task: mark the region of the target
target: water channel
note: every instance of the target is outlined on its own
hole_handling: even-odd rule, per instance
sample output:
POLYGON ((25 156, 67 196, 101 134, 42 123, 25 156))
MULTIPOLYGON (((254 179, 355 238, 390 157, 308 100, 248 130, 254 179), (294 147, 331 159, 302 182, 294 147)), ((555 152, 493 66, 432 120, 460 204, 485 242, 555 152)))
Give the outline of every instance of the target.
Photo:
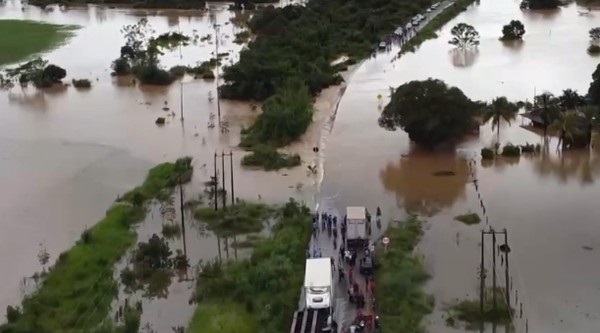
MULTIPOLYGON (((491 165, 476 164, 474 177, 465 158, 476 158, 480 147, 490 145, 495 136, 488 126, 483 127, 480 136, 463 142, 455 152, 423 152, 409 142, 405 132, 387 132, 377 126, 379 93, 386 104, 389 88, 415 79, 438 78, 462 89, 470 98, 488 100, 503 94, 512 100, 531 100, 535 91, 558 93, 569 87, 585 94, 598 60, 586 54, 589 28, 600 25, 600 11, 581 15, 586 9, 573 4, 554 12, 523 13, 515 0, 483 0, 443 27, 438 38, 424 43, 417 52, 393 61, 397 49, 364 62, 354 73, 339 106, 335 122, 323 145, 325 175, 320 192, 323 203, 340 211, 347 205, 381 206, 385 218, 402 218, 407 211, 425 216, 427 229, 420 248, 432 277, 427 289, 436 296, 436 311, 427 321, 432 332, 455 332, 444 323, 444 305, 455 300, 477 296, 477 274, 479 226, 468 227, 452 220, 455 215, 480 209, 479 197, 485 201, 490 224, 497 228, 508 228, 511 247, 511 272, 531 332, 593 332, 600 324, 600 289, 598 285, 600 246, 597 224, 599 188, 595 183, 600 173, 600 150, 555 154, 556 139, 550 139, 548 156, 521 157, 517 160, 501 160, 491 165), (455 54, 447 43, 450 28, 457 22, 470 23, 483 37, 477 53, 455 54), (502 26, 514 18, 523 21, 527 31, 522 45, 504 45, 498 39, 502 26), (434 172, 452 170, 455 176, 439 177, 434 172), (479 181, 479 196, 471 181, 476 177, 479 181)), ((67 68, 69 78, 96 78, 92 90, 83 93, 73 89, 39 92, 35 90, 0 92, 0 180, 2 196, 0 211, 5 219, 0 228, 0 262, 3 282, 0 288, 0 308, 19 302, 19 281, 39 269, 37 254, 41 242, 55 258, 79 237, 81 231, 99 220, 116 196, 141 182, 149 166, 187 154, 194 156, 196 172, 188 193, 201 192, 201 184, 212 172, 213 151, 234 149, 234 165, 239 165, 240 154, 235 148, 239 126, 253 118, 246 104, 223 102, 223 116, 234 124, 229 133, 206 129, 209 116, 217 107, 207 101, 208 90, 214 90, 215 82, 190 81, 167 88, 138 88, 111 78, 109 66, 122 44, 120 28, 145 14, 156 31, 178 30, 190 34, 196 29, 201 36, 212 32, 211 21, 222 23, 223 48, 232 51, 232 61, 241 47, 231 42, 237 28, 228 20, 235 15, 216 5, 210 13, 151 12, 90 7, 78 9, 43 11, 32 8, 22 11, 18 1, 9 1, 0 5, 0 17, 31 19, 82 26, 68 44, 47 54, 46 58, 67 68), (176 114, 162 129, 153 124, 156 117, 166 115, 162 108, 165 100, 176 114), (184 89, 185 123, 178 118, 180 89, 184 89)), ((282 201, 291 195, 310 203, 316 188, 314 177, 307 177, 304 167, 273 173, 236 169, 236 194, 242 198, 282 201), (295 189, 298 181, 307 184, 302 191, 295 189)), ((214 45, 188 46, 162 57, 163 65, 190 64, 210 58, 214 45)), ((543 143, 539 133, 522 127, 519 117, 511 125, 501 124, 501 142, 543 143)), ((198 236, 189 251, 207 254, 207 259, 216 255, 215 243, 198 236)), ((304 142, 301 149, 311 149, 315 142, 304 142)))

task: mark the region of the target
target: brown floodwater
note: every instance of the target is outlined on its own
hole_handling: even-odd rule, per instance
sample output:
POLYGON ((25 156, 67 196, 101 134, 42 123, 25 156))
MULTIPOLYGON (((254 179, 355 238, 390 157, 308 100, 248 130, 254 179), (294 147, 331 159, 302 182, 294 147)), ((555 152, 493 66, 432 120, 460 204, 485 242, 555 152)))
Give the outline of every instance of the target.
MULTIPOLYGON (((242 30, 231 22, 246 18, 250 13, 229 12, 223 4, 211 5, 209 12, 147 11, 102 8, 94 6, 43 11, 33 7, 22 9, 19 1, 0 2, 0 18, 32 19, 61 24, 73 24, 81 26, 64 46, 44 54, 45 58, 65 68, 68 73, 66 83, 73 78, 90 78, 94 84, 90 91, 78 91, 73 88, 43 90, 13 88, 9 91, 0 91, 0 191, 1 195, 0 210, 4 222, 0 225, 0 260, 2 284, 0 288, 0 308, 17 303, 25 290, 31 290, 30 286, 21 287, 23 278, 41 269, 36 256, 42 245, 51 255, 51 263, 63 251, 70 247, 85 228, 98 222, 117 196, 142 182, 148 169, 157 163, 173 160, 183 155, 194 156, 195 175, 189 190, 190 196, 203 191, 202 183, 213 174, 213 153, 233 150, 233 163, 235 171, 235 196, 243 198, 280 202, 292 196, 312 202, 316 177, 307 175, 305 167, 277 172, 266 172, 241 169, 240 164, 242 153, 237 147, 240 125, 247 123, 254 116, 247 105, 222 101, 222 118, 230 123, 230 132, 221 133, 218 128, 208 129, 210 114, 217 114, 217 105, 208 101, 209 91, 214 95, 216 83, 188 78, 167 88, 130 86, 130 80, 118 80, 110 76, 110 62, 117 57, 123 41, 120 31, 123 25, 134 23, 145 16, 156 32, 176 31, 203 36, 213 32, 212 23, 221 24, 221 44, 219 52, 232 52, 227 61, 235 61, 242 46, 232 43, 234 33, 242 30), (160 116, 167 117, 167 125, 160 127, 155 125, 155 119, 160 116), (180 99, 183 94, 184 123, 180 117, 180 99), (297 189, 297 183, 305 183, 304 187, 297 189), (165 101, 170 110, 163 111, 165 101)), ((190 65, 210 59, 215 44, 205 43, 200 45, 190 45, 166 54, 160 59, 165 67, 181 64, 190 65)), ((190 247, 202 257, 192 257, 194 262, 212 259, 218 252, 218 240, 208 237, 191 235, 190 247)), ((225 161, 226 189, 230 188, 229 161, 225 161)), ((161 304, 154 308, 173 307, 173 303, 161 304)), ((181 310, 186 313, 188 294, 181 310)), ((172 324, 186 325, 178 320, 172 324)))
MULTIPOLYGON (((600 23, 600 11, 582 15, 587 9, 572 4, 557 11, 532 13, 519 11, 519 0, 482 0, 441 29, 439 38, 425 42, 416 53, 403 55, 395 61, 395 50, 365 61, 354 75, 341 101, 334 127, 328 138, 325 151, 325 174, 321 191, 321 207, 340 212, 348 205, 365 205, 373 212, 380 205, 385 220, 403 218, 407 212, 420 214, 426 221, 424 237, 420 249, 432 278, 426 289, 436 296, 436 311, 425 321, 431 332, 457 332, 465 329, 447 327, 443 308, 459 299, 478 298, 477 270, 480 258, 480 230, 492 226, 499 230, 507 227, 510 248, 510 302, 515 309, 515 328, 517 332, 594 332, 600 325, 600 287, 598 283, 600 254, 599 199, 600 153, 598 149, 557 154, 557 138, 550 138, 542 154, 481 164, 479 156, 480 147, 490 146, 496 137, 488 125, 482 127, 479 137, 468 138, 452 152, 426 152, 411 144, 403 131, 388 132, 378 127, 379 105, 386 105, 390 88, 411 80, 437 78, 460 88, 471 98, 489 101, 496 96, 504 95, 513 100, 532 99, 534 92, 548 91, 557 94, 568 87, 586 93, 598 59, 587 55, 588 30, 600 23), (481 44, 476 52, 455 52, 448 43, 450 27, 459 22, 472 24, 481 34, 481 44), (522 20, 527 31, 522 44, 505 45, 498 40, 503 25, 514 19, 522 20), (467 226, 453 220, 454 216, 471 211, 483 215, 484 208, 487 218, 478 226, 467 226), (478 192, 472 182, 478 179, 478 192), (384 97, 380 103, 377 97, 380 93, 384 97)), ((539 132, 521 126, 525 121, 519 117, 510 124, 501 124, 500 138, 501 142, 544 144, 539 132)), ((498 257, 498 282, 505 285, 504 270, 498 257)), ((491 240, 486 240, 486 258, 492 258, 491 240)), ((486 269, 491 272, 491 260, 486 260, 486 269)))

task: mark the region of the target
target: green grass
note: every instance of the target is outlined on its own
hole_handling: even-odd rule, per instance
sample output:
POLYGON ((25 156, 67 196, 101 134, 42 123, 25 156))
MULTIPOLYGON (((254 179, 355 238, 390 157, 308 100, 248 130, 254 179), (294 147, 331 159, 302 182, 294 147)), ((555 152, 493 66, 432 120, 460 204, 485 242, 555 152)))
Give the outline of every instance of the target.
MULTIPOLYGON (((0 326, 0 332, 59 332, 64 333, 89 332, 107 318, 111 304, 118 291, 116 282, 113 278, 113 267, 135 242, 136 234, 131 227, 145 218, 146 211, 143 205, 134 205, 127 202, 118 202, 106 212, 106 216, 93 227, 82 234, 82 238, 70 249, 60 255, 37 291, 22 301, 23 313, 13 322, 0 326)), ((163 163, 150 171, 143 185, 136 190, 146 189, 146 194, 150 194, 149 187, 155 193, 159 193, 158 183, 168 186, 170 184, 159 180, 168 176, 155 170, 176 170, 174 163, 163 163)))
POLYGON ((259 331, 255 321, 245 309, 237 303, 228 301, 205 304, 200 304, 198 307, 187 331, 192 333, 197 332, 209 333, 224 332, 249 333, 254 333, 259 331))
POLYGON ((497 287, 495 290, 496 296, 496 307, 494 310, 492 295, 495 289, 491 288, 486 288, 486 295, 484 301, 483 314, 481 311, 480 299, 466 300, 462 300, 447 309, 448 313, 446 323, 450 326, 456 326, 458 321, 466 323, 467 329, 473 330, 479 328, 484 323, 494 323, 502 325, 511 325, 511 314, 513 310, 509 308, 504 299, 504 288, 497 287))
POLYGON ((413 52, 417 51, 420 45, 424 42, 428 40, 437 38, 438 36, 436 32, 440 29, 447 23, 459 14, 464 11, 477 0, 457 0, 452 6, 446 9, 434 18, 410 40, 401 47, 400 55, 401 55, 407 52, 413 52))
POLYGON ((476 213, 468 213, 460 215, 459 215, 455 217, 453 219, 461 222, 467 225, 471 225, 478 224, 482 221, 481 220, 480 216, 476 213))
POLYGON ((285 206, 277 210, 277 224, 273 227, 273 236, 256 242, 251 258, 238 261, 231 261, 221 264, 215 261, 203 266, 197 282, 195 297, 199 305, 186 333, 231 333, 248 332, 279 333, 289 330, 289 326, 293 313, 297 310, 300 291, 302 285, 305 259, 305 249, 310 236, 310 210, 291 200, 285 206))
POLYGON ((3 66, 25 60, 36 54, 49 50, 59 45, 73 35, 73 30, 77 27, 73 26, 56 25, 33 21, 21 20, 0 20, 0 51, 0 66, 3 66))
POLYGON ((211 207, 202 207, 195 211, 195 218, 207 224, 208 229, 220 236, 228 236, 258 232, 263 229, 264 223, 272 211, 269 207, 263 204, 251 203, 241 201, 232 206, 228 206, 224 210, 221 206, 221 210, 216 211, 211 207))
POLYGON ((380 266, 375 274, 376 284, 376 297, 379 315, 382 323, 382 332, 402 332, 421 333, 425 331, 421 322, 424 317, 432 312, 434 303, 433 297, 424 293, 423 287, 429 277, 423 266, 422 259, 414 254, 413 251, 422 234, 421 222, 414 216, 396 226, 390 226, 384 235, 390 239, 387 251, 378 248, 378 255, 380 266))
POLYGON ((278 152, 276 148, 270 145, 257 145, 250 148, 251 153, 243 157, 241 163, 243 166, 252 167, 260 167, 267 171, 278 170, 284 168, 292 168, 301 164, 301 157, 297 154, 289 155, 278 152))

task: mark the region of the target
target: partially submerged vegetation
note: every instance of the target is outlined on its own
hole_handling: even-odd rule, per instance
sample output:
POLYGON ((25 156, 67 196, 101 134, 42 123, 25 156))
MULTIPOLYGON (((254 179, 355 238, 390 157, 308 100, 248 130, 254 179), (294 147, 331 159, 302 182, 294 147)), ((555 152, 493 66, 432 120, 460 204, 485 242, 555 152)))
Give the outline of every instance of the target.
POLYGON ((90 80, 86 79, 72 79, 72 83, 75 88, 82 89, 87 89, 91 88, 92 85, 90 80))
POLYGON ((9 68, 5 70, 5 75, 0 75, 0 86, 10 86, 16 83, 22 86, 26 86, 31 83, 38 88, 48 88, 57 83, 61 83, 63 78, 66 76, 66 70, 53 64, 48 64, 48 61, 41 58, 37 58, 35 59, 13 68, 9 68))
POLYGON ((429 276, 423 266, 422 259, 413 253, 416 246, 422 234, 422 228, 421 223, 415 216, 411 216, 408 220, 397 225, 389 227, 385 234, 390 240, 387 251, 382 249, 377 250, 380 266, 375 276, 376 282, 376 298, 380 318, 385 327, 393 328, 393 331, 420 333, 425 332, 421 322, 424 317, 432 312, 434 304, 433 297, 424 293, 423 288, 429 276))
POLYGON ((428 40, 437 38, 438 36, 436 32, 460 13, 464 11, 477 0, 457 0, 449 7, 445 9, 429 22, 413 37, 401 46, 400 55, 409 52, 415 52, 422 43, 428 40))
POLYGON ((0 67, 9 64, 25 60, 30 57, 58 46, 73 35, 73 31, 76 27, 75 26, 57 25, 40 22, 24 20, 3 20, 0 20, 0 31, 5 32, 0 35, 0 63, 0 67))
POLYGON ((476 213, 471 213, 473 212, 470 213, 462 214, 454 217, 454 221, 455 220, 459 221, 467 225, 471 225, 478 224, 482 221, 481 220, 480 216, 476 213))
POLYGON ((283 168, 291 168, 301 164, 301 157, 297 154, 289 155, 278 152, 276 148, 266 145, 258 145, 251 148, 251 153, 243 157, 241 163, 243 166, 252 167, 261 167, 267 171, 276 170, 283 168))
POLYGON ((0 327, 1 333, 78 332, 92 332, 107 318, 111 305, 118 290, 113 277, 113 267, 135 241, 136 234, 132 227, 143 219, 146 213, 144 204, 163 190, 174 185, 173 179, 177 178, 178 171, 183 168, 191 173, 191 159, 185 158, 173 163, 163 163, 151 169, 143 185, 132 191, 107 211, 106 216, 93 227, 83 233, 81 239, 70 249, 59 256, 55 264, 49 271, 36 292, 23 300, 22 309, 18 309, 18 314, 12 313, 10 321, 0 327))
POLYGON ((511 325, 511 314, 513 310, 509 308, 504 299, 504 288, 496 287, 495 291, 492 287, 486 289, 483 306, 483 314, 481 311, 480 300, 462 300, 448 308, 448 316, 445 322, 450 326, 455 326, 460 322, 465 322, 467 329, 477 329, 486 323, 491 323, 503 325, 511 325), (493 293, 495 293, 496 304, 493 303, 494 297, 493 293))
POLYGON ((249 259, 224 263, 213 262, 204 266, 199 276, 196 291, 195 298, 199 305, 186 332, 193 333, 250 333, 258 331, 269 333, 277 333, 289 330, 289 317, 297 308, 299 293, 302 283, 303 275, 298 273, 304 271, 305 249, 310 236, 310 212, 307 208, 290 199, 290 201, 277 211, 273 235, 269 238, 259 241, 249 259))
POLYGON ((220 236, 227 236, 251 233, 261 231, 267 221, 271 216, 273 212, 271 208, 263 204, 240 201, 233 205, 216 211, 211 207, 202 207, 195 211, 195 218, 207 224, 208 229, 220 236))

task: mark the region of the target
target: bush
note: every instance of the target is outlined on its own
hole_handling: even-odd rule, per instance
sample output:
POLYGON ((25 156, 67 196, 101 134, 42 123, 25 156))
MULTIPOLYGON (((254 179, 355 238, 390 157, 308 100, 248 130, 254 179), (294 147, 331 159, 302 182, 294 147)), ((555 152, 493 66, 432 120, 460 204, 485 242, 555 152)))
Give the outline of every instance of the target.
POLYGON ((186 66, 178 65, 170 68, 169 71, 173 76, 178 77, 182 77, 185 75, 189 68, 186 66))
POLYGON ((507 144, 509 145, 504 146, 502 151, 502 155, 508 157, 519 157, 521 153, 520 147, 511 145, 512 144, 507 144))
POLYGON ((119 58, 115 60, 114 60, 112 64, 113 74, 117 76, 119 76, 128 75, 132 73, 132 69, 128 61, 124 58, 119 58))
POLYGON ((9 323, 13 323, 17 321, 20 317, 21 315, 21 311, 19 307, 13 307, 9 305, 6 310, 6 318, 8 322, 9 323))
POLYGON ((520 147, 521 149, 521 153, 536 153, 540 152, 541 148, 540 144, 535 144, 537 145, 526 143, 525 145, 521 145, 520 147))
POLYGON ((482 148, 481 151, 481 155, 482 159, 486 160, 493 159, 495 154, 493 150, 489 148, 482 148))
POLYGON ((162 235, 166 238, 172 238, 178 236, 181 232, 181 228, 179 224, 175 223, 167 223, 162 225, 162 235))
POLYGON ((257 167, 261 167, 268 171, 273 170, 278 170, 282 168, 291 168, 301 164, 301 159, 298 154, 288 155, 279 153, 275 147, 268 145, 256 145, 251 148, 251 153, 243 157, 241 162, 243 166, 257 167))
POLYGON ((245 30, 235 34, 235 38, 233 42, 237 44, 242 44, 245 42, 250 38, 251 34, 249 31, 245 30))
POLYGON ((162 69, 155 65, 146 66, 135 68, 135 74, 142 84, 153 85, 170 85, 176 78, 169 72, 162 69))
POLYGON ((87 79, 74 79, 73 78, 72 83, 75 88, 85 89, 87 89, 91 88, 91 81, 87 79))
POLYGON ((217 261, 206 263, 202 268, 198 277, 195 298, 199 305, 186 332, 223 333, 282 332, 289 329, 291 315, 297 310, 299 293, 303 279, 303 271, 306 257, 305 251, 310 235, 310 213, 307 208, 292 200, 283 207, 277 210, 277 218, 272 237, 257 242, 256 246, 250 258, 221 264, 217 261))
POLYGON ((269 144, 277 147, 284 146, 298 139, 306 130, 312 121, 313 112, 312 99, 305 85, 301 82, 297 80, 291 80, 278 90, 277 94, 267 99, 262 107, 263 111, 250 128, 242 132, 242 138, 240 146, 245 147, 251 147, 257 144, 269 144))
POLYGON ((587 50, 588 54, 593 55, 595 55, 600 54, 600 46, 598 45, 592 44, 594 45, 590 45, 587 50))
POLYGON ((459 215, 453 218, 456 220, 462 222, 467 225, 471 225, 480 223, 481 219, 478 214, 474 213, 469 213, 465 214, 459 215))

